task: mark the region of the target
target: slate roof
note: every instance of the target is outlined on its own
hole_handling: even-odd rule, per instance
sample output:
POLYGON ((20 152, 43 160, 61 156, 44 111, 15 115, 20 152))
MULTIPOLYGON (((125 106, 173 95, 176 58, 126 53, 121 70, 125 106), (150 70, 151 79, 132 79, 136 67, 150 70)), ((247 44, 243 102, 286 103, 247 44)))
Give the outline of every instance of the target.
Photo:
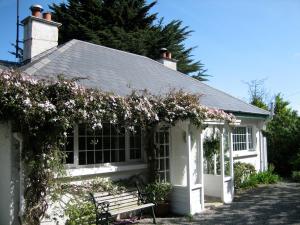
POLYGON ((67 78, 81 78, 80 83, 87 87, 110 91, 120 95, 125 95, 129 93, 134 89, 141 90, 146 89, 155 94, 163 94, 173 89, 181 89, 188 92, 201 94, 200 103, 208 107, 222 109, 226 111, 233 112, 247 113, 268 116, 269 112, 258 108, 228 94, 179 72, 168 68, 164 66, 160 63, 147 57, 134 54, 78 40, 71 40, 65 44, 33 58, 31 62, 24 65, 20 69, 31 75, 55 79, 58 74, 62 74, 67 78))

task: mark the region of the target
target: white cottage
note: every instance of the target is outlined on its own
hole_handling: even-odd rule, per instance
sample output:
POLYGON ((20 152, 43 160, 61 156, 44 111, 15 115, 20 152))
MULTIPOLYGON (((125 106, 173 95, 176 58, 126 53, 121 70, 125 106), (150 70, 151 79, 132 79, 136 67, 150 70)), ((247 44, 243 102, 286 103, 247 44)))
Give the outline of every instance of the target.
MULTIPOLYGON (((134 89, 140 90, 146 89, 155 94, 163 94, 173 89, 181 89, 186 92, 201 94, 200 103, 210 108, 221 109, 226 112, 233 113, 238 119, 235 124, 227 124, 223 121, 205 121, 203 128, 197 128, 188 121, 178 121, 175 126, 166 126, 162 124, 157 128, 155 136, 155 143, 160 152, 156 157, 160 180, 170 182, 174 187, 171 196, 172 212, 184 215, 198 213, 204 210, 204 202, 206 197, 213 197, 218 198, 225 203, 230 203, 234 197, 233 175, 233 162, 238 161, 247 162, 253 164, 257 171, 263 171, 267 169, 267 155, 266 140, 262 133, 270 112, 258 108, 177 71, 176 62, 166 50, 162 52, 162 58, 156 61, 146 57, 78 40, 72 40, 58 47, 58 37, 59 23, 53 22, 48 14, 40 17, 40 6, 31 7, 33 14, 22 21, 24 28, 24 60, 19 69, 33 76, 51 79, 55 79, 58 74, 63 74, 68 78, 81 78, 80 83, 86 87, 110 91, 120 95, 127 95, 134 89), (217 137, 220 144, 219 150, 209 158, 205 158, 203 146, 206 139, 211 137, 217 137)), ((69 176, 76 180, 83 180, 98 177, 109 177, 113 179, 124 178, 137 174, 146 174, 148 167, 148 160, 144 147, 145 140, 142 132, 131 134, 127 132, 117 133, 112 125, 106 123, 100 133, 91 132, 87 125, 80 124, 68 135, 69 144, 65 150, 68 155, 66 167, 69 176), (101 139, 101 146, 90 141, 96 137, 101 139)), ((18 224, 18 216, 22 214, 22 165, 20 161, 20 150, 22 146, 22 137, 15 133, 8 122, 1 122, 0 127, 0 199, 0 224, 18 224)))

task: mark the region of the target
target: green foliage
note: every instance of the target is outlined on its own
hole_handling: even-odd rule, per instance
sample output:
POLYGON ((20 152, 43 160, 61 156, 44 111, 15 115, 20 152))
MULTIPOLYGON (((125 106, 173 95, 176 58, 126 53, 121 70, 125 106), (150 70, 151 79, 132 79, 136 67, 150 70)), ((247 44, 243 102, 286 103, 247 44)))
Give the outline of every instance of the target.
POLYGON ((65 224, 68 225, 88 225, 95 221, 95 206, 89 201, 75 200, 77 201, 72 201, 68 203, 65 212, 66 216, 68 216, 68 219, 65 224))
MULTIPOLYGON (((248 171, 243 173, 248 175, 242 177, 244 178, 239 180, 242 180, 236 185, 240 185, 237 188, 247 189, 257 187, 258 184, 272 184, 277 183, 280 179, 280 177, 276 174, 274 172, 274 166, 272 165, 270 165, 268 171, 258 172, 256 174, 255 169, 253 173, 254 166, 253 169, 249 164, 245 164, 241 166, 239 165, 240 169, 242 167, 247 167, 251 168, 252 172, 250 174, 248 171)), ((235 178, 236 180, 236 176, 235 174, 235 178)), ((244 171, 246 170, 244 169, 243 169, 244 171)))
POLYGON ((249 179, 250 175, 255 173, 256 171, 253 165, 251 164, 239 162, 235 162, 237 163, 234 163, 234 187, 237 189, 242 188, 243 186, 242 184, 249 179))
POLYGON ((106 0, 102 1, 96 0, 68 0, 67 3, 53 4, 49 7, 52 8, 54 20, 63 24, 60 30, 59 42, 64 43, 72 39, 77 39, 94 43, 138 54, 147 56, 153 59, 158 59, 160 56, 159 49, 166 48, 172 52, 173 57, 178 60, 178 70, 186 74, 197 73, 196 77, 202 78, 206 72, 201 62, 192 60, 192 50, 195 48, 186 48, 184 43, 192 31, 187 26, 183 26, 182 21, 178 20, 173 20, 166 24, 158 17, 157 13, 150 12, 155 5, 156 1, 147 4, 145 0, 106 0))
POLYGON ((293 171, 292 173, 292 177, 293 181, 298 182, 300 182, 300 171, 293 171))
POLYGON ((204 153, 204 157, 207 159, 211 159, 214 155, 219 153, 220 149, 220 137, 218 134, 216 137, 213 135, 209 136, 207 136, 204 140, 203 145, 204 153))
POLYGON ((258 173, 253 175, 257 181, 258 184, 270 184, 277 183, 280 179, 280 177, 276 174, 274 172, 274 168, 271 163, 268 170, 263 172, 258 172, 258 173))
POLYGON ((256 97, 255 97, 251 100, 250 104, 251 104, 258 107, 262 109, 268 110, 268 107, 264 101, 260 98, 256 97))
POLYGON ((265 133, 267 138, 268 146, 268 159, 270 163, 274 164, 276 170, 280 175, 285 176, 290 176, 292 170, 300 169, 300 160, 298 159, 300 152, 300 120, 297 112, 293 110, 289 107, 289 103, 282 98, 281 95, 277 95, 275 99, 275 108, 274 112, 275 114, 273 118, 267 125, 267 129, 265 133))
POLYGON ((58 201, 64 201, 66 200, 61 200, 63 196, 70 196, 70 200, 66 204, 64 213, 68 218, 66 225, 72 225, 93 224, 92 221, 95 221, 95 207, 91 201, 89 193, 98 193, 105 192, 114 195, 119 194, 127 190, 127 188, 121 184, 124 182, 114 181, 108 179, 102 178, 98 178, 90 181, 83 182, 79 185, 70 183, 62 183, 56 186, 56 189, 51 191, 51 197, 55 196, 56 199, 51 199, 58 201))
POLYGON ((148 201, 156 204, 164 202, 166 202, 169 194, 172 189, 172 185, 170 183, 162 182, 153 182, 155 183, 151 183, 146 186, 145 191, 147 195, 148 201))

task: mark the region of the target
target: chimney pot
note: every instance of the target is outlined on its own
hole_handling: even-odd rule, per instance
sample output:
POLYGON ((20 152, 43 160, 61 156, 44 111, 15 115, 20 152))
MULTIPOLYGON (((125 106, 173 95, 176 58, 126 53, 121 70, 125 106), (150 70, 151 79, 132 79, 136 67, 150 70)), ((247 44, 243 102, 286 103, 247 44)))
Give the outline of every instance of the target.
POLYGON ((161 58, 167 58, 167 49, 165 48, 161 48, 160 50, 161 58))
POLYGON ((167 50, 166 55, 167 60, 168 59, 172 59, 172 55, 170 51, 169 53, 167 50))
POLYGON ((44 13, 43 14, 43 19, 48 20, 46 21, 51 21, 52 20, 52 16, 50 12, 46 12, 44 13))
POLYGON ((43 9, 41 5, 35 4, 36 5, 32 5, 30 8, 31 12, 32 12, 32 16, 39 17, 41 16, 41 11, 42 13, 43 9))

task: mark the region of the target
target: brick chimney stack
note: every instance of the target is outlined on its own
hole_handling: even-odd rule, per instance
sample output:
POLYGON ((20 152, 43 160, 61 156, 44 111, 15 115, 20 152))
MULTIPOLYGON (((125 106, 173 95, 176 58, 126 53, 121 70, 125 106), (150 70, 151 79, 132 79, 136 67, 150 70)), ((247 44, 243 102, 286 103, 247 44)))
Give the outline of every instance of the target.
POLYGON ((172 60, 172 56, 171 52, 170 52, 165 48, 161 48, 160 51, 160 56, 161 58, 157 61, 163 64, 165 66, 171 69, 176 70, 177 70, 177 60, 173 59, 172 60))

